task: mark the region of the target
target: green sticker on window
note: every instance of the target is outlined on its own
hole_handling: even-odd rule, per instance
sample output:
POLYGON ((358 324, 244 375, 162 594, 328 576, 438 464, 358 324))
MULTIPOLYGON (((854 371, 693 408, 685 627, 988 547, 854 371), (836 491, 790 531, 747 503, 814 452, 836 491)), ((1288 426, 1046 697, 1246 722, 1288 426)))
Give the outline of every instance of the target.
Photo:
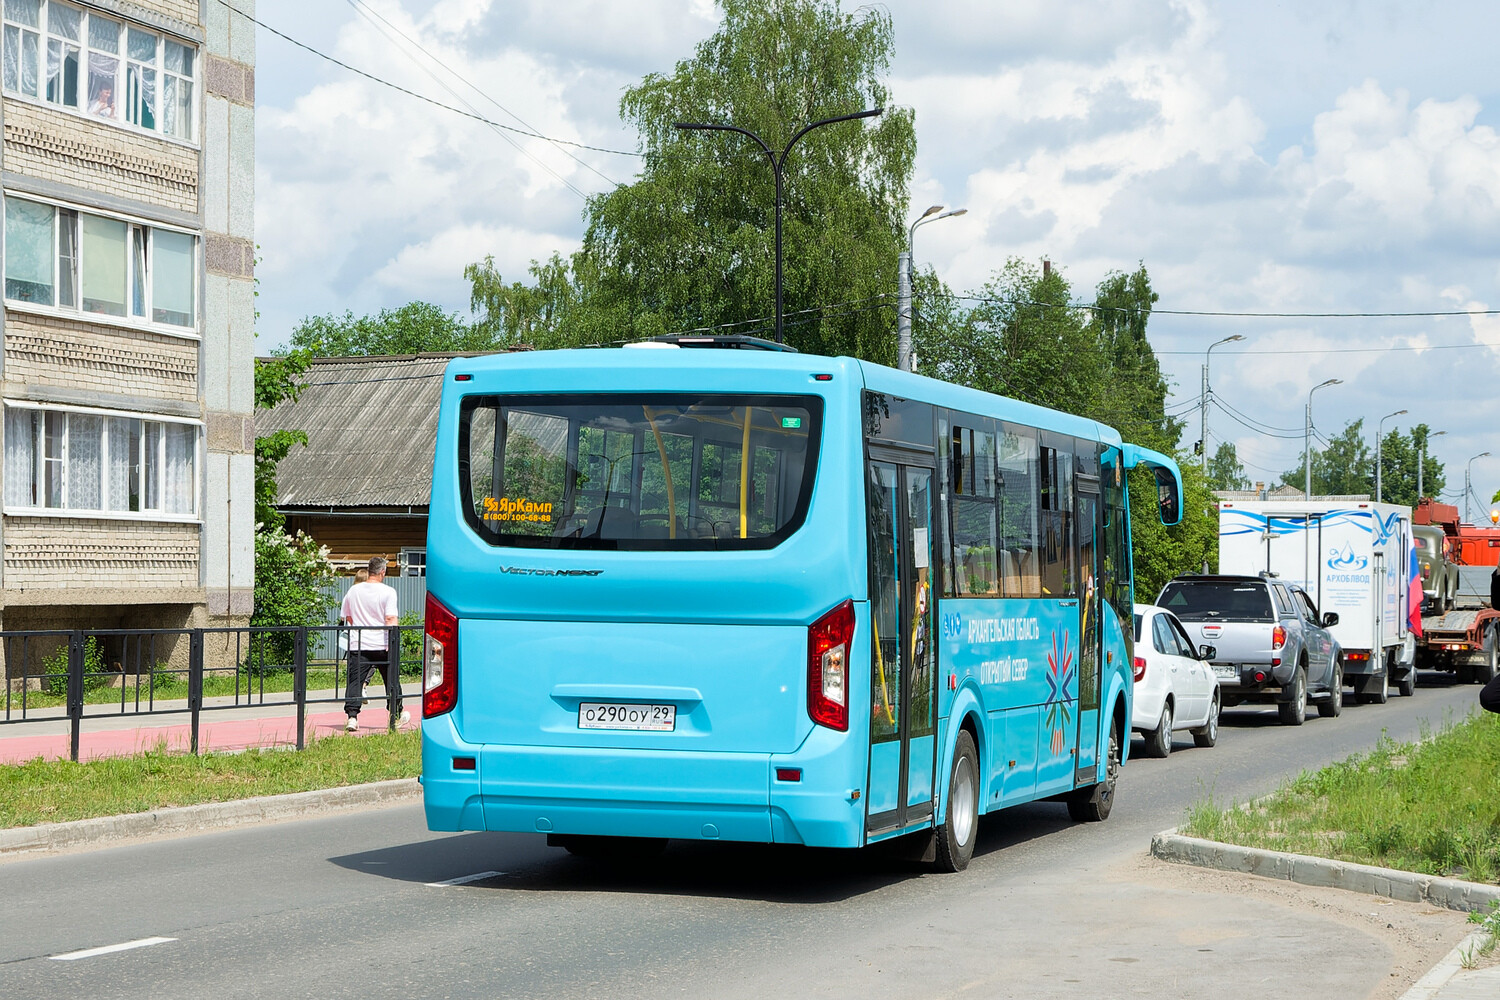
POLYGON ((783 417, 781 423, 783 428, 800 428, 801 424, 801 417, 783 417))

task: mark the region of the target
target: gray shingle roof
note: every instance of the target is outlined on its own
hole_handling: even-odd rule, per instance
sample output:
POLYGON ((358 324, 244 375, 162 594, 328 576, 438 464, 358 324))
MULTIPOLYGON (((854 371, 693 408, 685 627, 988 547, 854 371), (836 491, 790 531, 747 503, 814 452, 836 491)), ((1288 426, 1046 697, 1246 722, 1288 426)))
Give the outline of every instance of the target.
POLYGON ((430 355, 315 359, 304 378, 306 386, 298 399, 255 414, 257 436, 283 429, 301 429, 308 434, 308 446, 295 446, 278 467, 278 507, 319 507, 426 506, 429 502, 436 426, 443 371, 452 354, 430 355))

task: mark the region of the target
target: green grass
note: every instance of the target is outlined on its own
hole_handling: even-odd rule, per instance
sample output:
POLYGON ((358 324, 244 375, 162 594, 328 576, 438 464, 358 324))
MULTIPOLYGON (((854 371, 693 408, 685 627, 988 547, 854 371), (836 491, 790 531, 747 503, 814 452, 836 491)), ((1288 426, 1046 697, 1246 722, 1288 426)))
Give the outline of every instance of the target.
POLYGON ((1500 883, 1500 717, 1474 716, 1416 744, 1399 744, 1384 738, 1371 753, 1357 755, 1313 773, 1303 773, 1272 795, 1245 808, 1203 800, 1192 806, 1183 833, 1216 841, 1488 883, 1500 883))
POLYGON ((195 756, 157 749, 136 757, 103 759, 79 763, 37 760, 25 764, 0 766, 0 829, 147 811, 160 808, 336 787, 418 775, 420 768, 420 732, 350 736, 333 736, 314 741, 305 750, 269 749, 195 756))

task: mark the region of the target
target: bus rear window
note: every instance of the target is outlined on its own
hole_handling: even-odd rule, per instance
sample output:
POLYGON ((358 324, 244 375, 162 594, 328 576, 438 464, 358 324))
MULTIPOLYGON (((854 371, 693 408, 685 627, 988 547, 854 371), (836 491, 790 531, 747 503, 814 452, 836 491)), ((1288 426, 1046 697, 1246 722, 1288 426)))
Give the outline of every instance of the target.
POLYGON ((812 489, 822 412, 821 398, 723 395, 480 397, 466 397, 460 410, 459 469, 464 517, 483 540, 498 546, 590 549, 697 550, 770 548, 792 533, 803 521, 812 489))

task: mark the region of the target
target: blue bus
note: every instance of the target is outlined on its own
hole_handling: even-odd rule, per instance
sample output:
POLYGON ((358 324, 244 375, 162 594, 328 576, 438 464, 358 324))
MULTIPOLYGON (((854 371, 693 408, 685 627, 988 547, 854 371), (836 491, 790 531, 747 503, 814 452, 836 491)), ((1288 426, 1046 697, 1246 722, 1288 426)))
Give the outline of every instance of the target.
POLYGON ((902 845, 948 871, 967 866, 981 813, 1040 799, 1063 801, 1076 820, 1108 817, 1132 717, 1132 574, 1126 469, 1152 466, 1162 520, 1175 524, 1181 504, 1181 479, 1173 459, 1126 443, 1098 422, 860 361, 769 350, 700 349, 684 346, 520 353, 451 361, 442 393, 429 521, 422 777, 430 829, 540 832, 578 854, 660 846, 670 838, 856 847, 917 833, 902 845))

